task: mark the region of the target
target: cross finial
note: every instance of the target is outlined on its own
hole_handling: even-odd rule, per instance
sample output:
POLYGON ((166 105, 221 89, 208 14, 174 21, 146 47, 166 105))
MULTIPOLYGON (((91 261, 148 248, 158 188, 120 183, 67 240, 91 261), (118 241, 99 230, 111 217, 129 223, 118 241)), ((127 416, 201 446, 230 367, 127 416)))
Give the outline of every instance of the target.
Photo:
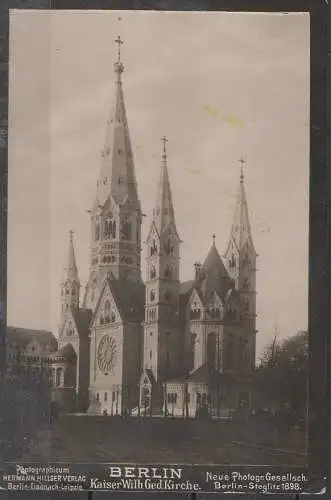
POLYGON ((115 43, 119 44, 118 45, 118 58, 117 62, 120 63, 121 61, 121 45, 123 45, 123 42, 119 34, 118 36, 115 40, 115 43))
POLYGON ((216 236, 214 232, 212 236, 213 241, 213 245, 215 245, 216 236))
POLYGON ((241 164, 240 179, 241 184, 244 180, 244 166, 246 162, 242 157, 239 161, 239 163, 241 164))
POLYGON ((73 242, 73 237, 74 233, 73 230, 70 230, 69 232, 70 242, 73 242))
POLYGON ((124 67, 121 61, 121 45, 123 45, 123 42, 120 36, 120 35, 113 41, 118 44, 118 57, 117 61, 114 65, 115 71, 117 73, 118 77, 117 83, 121 83, 120 75, 123 73, 124 69, 124 67))
POLYGON ((161 141, 163 145, 163 151, 162 156, 163 160, 166 160, 167 156, 166 147, 166 143, 167 145, 168 140, 166 136, 162 136, 164 137, 161 137, 161 141))

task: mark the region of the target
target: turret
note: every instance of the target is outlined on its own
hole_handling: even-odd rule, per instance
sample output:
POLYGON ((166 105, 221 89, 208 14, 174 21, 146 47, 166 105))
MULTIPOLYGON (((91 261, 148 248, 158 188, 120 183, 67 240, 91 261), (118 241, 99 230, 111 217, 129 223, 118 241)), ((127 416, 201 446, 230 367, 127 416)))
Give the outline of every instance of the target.
POLYGON ((69 236, 69 244, 67 265, 65 268, 63 281, 61 285, 61 306, 62 315, 64 315, 69 309, 73 308, 78 309, 79 305, 79 298, 80 284, 73 242, 73 231, 70 231, 69 236))

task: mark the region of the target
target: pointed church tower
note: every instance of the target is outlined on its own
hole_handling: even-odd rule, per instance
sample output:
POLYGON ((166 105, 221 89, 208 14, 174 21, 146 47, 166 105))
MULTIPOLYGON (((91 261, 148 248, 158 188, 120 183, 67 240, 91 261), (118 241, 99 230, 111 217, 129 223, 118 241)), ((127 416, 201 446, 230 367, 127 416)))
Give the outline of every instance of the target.
POLYGON ((249 335, 249 360, 248 364, 253 367, 255 363, 255 345, 256 323, 256 262, 257 254, 253 242, 249 217, 248 205, 246 197, 243 168, 244 160, 240 160, 241 166, 240 181, 233 221, 229 240, 225 254, 225 261, 229 275, 233 279, 235 286, 241 297, 242 301, 242 315, 244 319, 245 328, 249 335))
POLYGON ((179 253, 180 239, 177 232, 168 171, 166 148, 167 139, 162 137, 163 147, 161 170, 155 207, 153 214, 153 219, 147 239, 148 252, 146 260, 147 267, 145 315, 144 334, 144 369, 150 370, 157 382, 168 379, 177 372, 180 366, 181 356, 180 336, 178 331, 179 317, 179 253))
POLYGON ((133 155, 124 100, 122 77, 124 67, 121 61, 120 49, 122 41, 119 36, 115 41, 118 45, 118 59, 114 66, 116 78, 115 89, 115 105, 107 127, 105 145, 101 155, 101 171, 99 180, 97 184, 97 193, 95 203, 91 215, 92 237, 91 251, 90 278, 87 286, 84 306, 93 310, 96 304, 97 296, 95 289, 101 286, 104 278, 107 274, 117 279, 125 279, 129 277, 137 281, 141 281, 141 224, 142 218, 140 202, 138 196, 133 155))
POLYGON ((80 284, 73 242, 73 231, 70 231, 69 246, 67 265, 65 269, 64 278, 63 282, 61 286, 61 315, 63 319, 67 314, 67 312, 73 308, 78 310, 79 304, 79 298, 80 284))

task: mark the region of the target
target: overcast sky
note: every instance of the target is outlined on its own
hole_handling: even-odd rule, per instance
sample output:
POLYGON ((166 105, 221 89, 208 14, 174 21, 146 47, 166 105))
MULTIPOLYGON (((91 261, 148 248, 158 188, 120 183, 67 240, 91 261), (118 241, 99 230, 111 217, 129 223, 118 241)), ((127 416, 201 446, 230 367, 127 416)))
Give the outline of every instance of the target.
POLYGON ((88 278, 91 222, 87 213, 94 201, 107 120, 114 100, 114 63, 117 49, 113 41, 119 33, 123 40, 122 57, 125 67, 123 78, 127 112, 134 152, 139 194, 144 214, 143 241, 150 224, 160 166, 161 136, 168 135, 168 159, 178 231, 183 241, 181 249, 181 280, 193 278, 193 262, 203 261, 211 245, 214 232, 220 254, 224 251, 229 234, 239 180, 239 158, 246 158, 245 179, 254 242, 258 253, 257 298, 257 349, 259 354, 272 337, 276 324, 280 336, 286 337, 307 326, 308 278, 309 71, 309 14, 280 14, 63 11, 18 11, 11 12, 10 78, 9 199, 8 270, 8 324, 56 331, 59 319, 60 284, 66 262, 69 229, 75 230, 75 244, 81 282, 84 287, 88 278))

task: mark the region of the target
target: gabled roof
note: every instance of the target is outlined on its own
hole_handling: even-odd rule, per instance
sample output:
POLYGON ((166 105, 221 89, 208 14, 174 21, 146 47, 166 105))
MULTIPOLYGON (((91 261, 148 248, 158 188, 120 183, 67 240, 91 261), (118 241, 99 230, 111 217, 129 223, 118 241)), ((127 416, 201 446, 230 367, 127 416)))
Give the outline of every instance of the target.
POLYGON ((18 347, 25 348, 30 342, 35 341, 44 349, 48 348, 53 350, 57 349, 57 341, 54 335, 49 331, 23 328, 13 327, 7 326, 7 334, 6 338, 9 345, 14 345, 15 343, 18 347))
POLYGON ((72 307, 71 310, 73 318, 75 322, 76 327, 78 331, 79 337, 84 337, 88 335, 92 317, 92 311, 88 309, 79 309, 72 307))
POLYGON ((224 299, 226 293, 232 286, 232 281, 226 269, 214 243, 213 244, 204 262, 197 278, 196 285, 200 292, 200 295, 206 303, 215 291, 221 299, 224 299))
POLYGON ((194 371, 190 373, 188 378, 189 382, 201 383, 205 383, 208 384, 216 382, 217 378, 219 375, 215 369, 210 365, 207 363, 205 363, 198 368, 194 371))
POLYGON ((135 322, 142 322, 144 319, 145 293, 145 286, 142 282, 131 279, 130 277, 118 279, 112 278, 112 275, 109 274, 104 282, 95 311, 96 314, 103 296, 106 286, 108 286, 115 302, 122 320, 122 321, 135 322))

